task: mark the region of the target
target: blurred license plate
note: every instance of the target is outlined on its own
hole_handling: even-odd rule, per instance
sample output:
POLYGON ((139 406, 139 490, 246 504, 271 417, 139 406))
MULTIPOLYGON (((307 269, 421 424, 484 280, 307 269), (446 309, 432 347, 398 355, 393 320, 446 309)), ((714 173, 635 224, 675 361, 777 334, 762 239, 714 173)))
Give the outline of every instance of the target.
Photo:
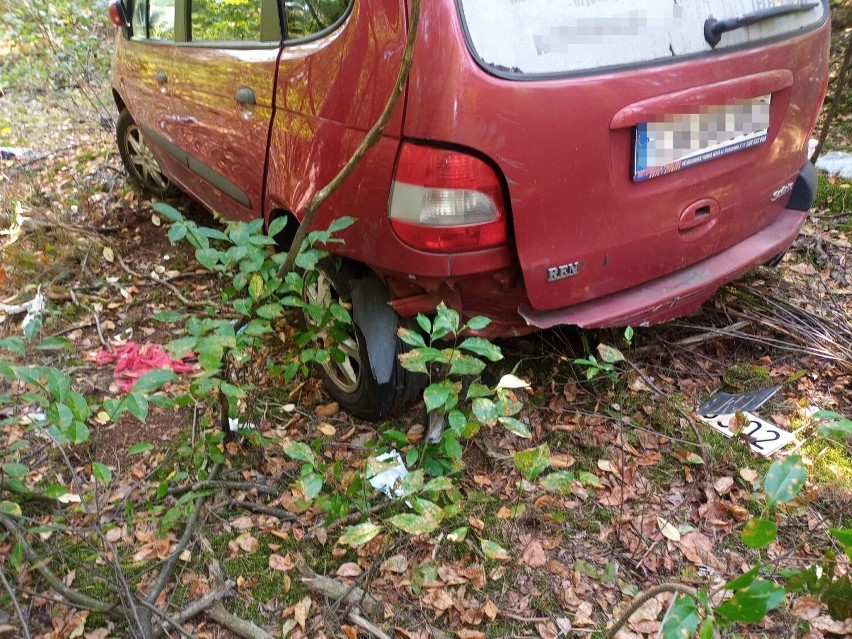
POLYGON ((765 142, 768 135, 770 94, 756 98, 738 101, 725 105, 700 107, 696 113, 667 115, 654 122, 639 123, 636 129, 634 170, 633 181, 640 182, 743 150, 765 142))

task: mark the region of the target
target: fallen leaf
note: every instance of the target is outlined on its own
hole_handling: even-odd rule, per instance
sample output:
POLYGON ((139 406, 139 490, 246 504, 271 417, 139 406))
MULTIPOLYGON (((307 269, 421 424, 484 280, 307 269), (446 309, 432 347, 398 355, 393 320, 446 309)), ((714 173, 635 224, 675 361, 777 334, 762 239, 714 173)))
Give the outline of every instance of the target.
POLYGON ((324 435, 330 437, 336 435, 336 430, 334 426, 326 422, 322 422, 318 427, 318 430, 324 435))
POLYGON ((282 639, 286 639, 289 634, 297 625, 296 621, 293 619, 287 619, 282 625, 282 631, 281 633, 282 639))
POLYGON ((823 606, 819 600, 809 596, 803 596, 796 599, 792 605, 792 614, 796 617, 803 620, 812 620, 820 616, 822 612, 823 606))
POLYGON ((560 454, 552 454, 550 459, 550 463, 551 467, 558 469, 564 469, 569 468, 574 465, 575 459, 571 455, 559 453, 560 454))
POLYGON ((337 402, 330 402, 330 403, 322 405, 318 407, 314 411, 316 415, 323 417, 331 417, 339 412, 339 406, 337 402))
POLYGON ((295 565, 289 554, 284 557, 274 553, 269 556, 268 564, 270 568, 280 571, 290 571, 295 565))
POLYGON ((619 476, 619 472, 613 463, 609 460, 599 459, 597 463, 598 468, 603 471, 619 476))
POLYGON ((725 476, 717 479, 714 483, 714 488, 717 493, 721 496, 727 494, 732 488, 734 484, 734 479, 729 476, 725 476))
POLYGON ((680 533, 676 527, 659 516, 657 518, 658 525, 664 537, 676 542, 681 539, 680 533))
POLYGON ((305 630, 305 626, 312 602, 311 597, 307 596, 295 604, 293 615, 295 620, 302 629, 305 630))
POLYGON ((559 636, 559 629, 553 621, 549 620, 545 621, 541 621, 534 624, 541 639, 557 639, 559 636))
POLYGON ((234 539, 228 542, 228 549, 231 555, 234 556, 238 554, 241 550, 250 554, 255 552, 259 546, 259 541, 248 532, 243 532, 234 539))
POLYGON ((347 639, 357 639, 358 636, 357 631, 354 627, 346 625, 342 625, 341 627, 347 639))
POLYGON ((483 611, 487 617, 493 621, 496 617, 498 613, 498 609, 495 603, 489 598, 486 601, 483 607, 483 611))
POLYGON ((409 564, 407 559, 404 555, 398 554, 390 557, 383 562, 380 567, 380 572, 390 572, 400 574, 405 573, 408 569, 409 564))
POLYGON ((341 565, 337 570, 335 574, 339 577, 355 577, 359 575, 363 572, 361 568, 357 563, 352 562, 348 562, 341 565))
POLYGON ((739 470, 740 477, 750 484, 753 484, 757 479, 759 475, 757 471, 747 467, 744 467, 739 470))
POLYGON ((230 522, 231 527, 239 531, 244 531, 250 529, 254 527, 254 520, 249 516, 242 516, 237 518, 230 522))
POLYGON ((662 602, 656 598, 652 598, 644 603, 629 619, 631 625, 641 621, 653 620, 657 620, 662 610, 663 606, 662 602))
POLYGON ((533 568, 537 568, 545 566, 547 563, 547 556, 541 544, 538 540, 533 540, 525 548, 522 555, 523 562, 527 565, 533 568))
POLYGON ((698 531, 692 531, 682 536, 678 543, 678 546, 689 561, 697 565, 705 566, 717 570, 724 570, 724 565, 715 555, 713 551, 713 545, 710 539, 705 535, 698 531))

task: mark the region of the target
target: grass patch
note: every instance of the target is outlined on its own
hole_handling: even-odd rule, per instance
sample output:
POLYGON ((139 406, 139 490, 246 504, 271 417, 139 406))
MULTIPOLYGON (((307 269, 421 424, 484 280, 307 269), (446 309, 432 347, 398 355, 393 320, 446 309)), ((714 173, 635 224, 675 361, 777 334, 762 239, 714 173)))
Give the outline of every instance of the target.
MULTIPOLYGON (((243 553, 223 559, 221 563, 224 572, 238 583, 240 593, 244 595, 233 601, 234 613, 262 625, 266 623, 268 614, 261 609, 261 605, 276 598, 280 607, 286 607, 297 602, 307 594, 307 590, 299 580, 287 573, 269 568, 269 557, 273 552, 282 555, 299 552, 304 553, 309 564, 316 567, 324 561, 317 555, 330 554, 330 550, 326 551, 316 546, 291 539, 284 540, 266 533, 261 533, 256 536, 259 542, 258 549, 252 553, 243 553)), ((213 534, 210 539, 216 557, 226 557, 228 553, 228 542, 235 538, 238 532, 213 534)))
POLYGON ((852 490, 852 458, 849 454, 847 446, 835 441, 818 438, 805 443, 802 450, 808 458, 812 460, 812 464, 808 469, 809 480, 818 485, 825 485, 835 489, 852 490))

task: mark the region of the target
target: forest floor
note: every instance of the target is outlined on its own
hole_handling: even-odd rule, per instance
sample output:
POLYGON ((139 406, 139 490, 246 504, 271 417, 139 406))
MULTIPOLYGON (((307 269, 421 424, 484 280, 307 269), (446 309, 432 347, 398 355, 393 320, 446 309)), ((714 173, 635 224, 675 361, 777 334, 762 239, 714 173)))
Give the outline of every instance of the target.
MULTIPOLYGON (((697 587, 716 587, 762 560, 787 569, 817 562, 830 543, 820 530, 852 526, 852 459, 848 445, 819 436, 815 410, 852 411, 852 186, 821 174, 819 196, 803 232, 777 268, 760 268, 720 291, 694 315, 660 326, 637 328, 629 345, 619 332, 558 329, 499 343, 507 359, 485 371, 489 380, 511 371, 530 382, 521 418, 533 432, 533 445, 549 444, 553 466, 583 476, 567 495, 554 495, 524 481, 513 463, 513 452, 531 445, 506 432, 485 429, 466 446, 460 484, 466 509, 438 534, 416 538, 382 535, 354 551, 335 542, 340 528, 315 510, 284 517, 245 510, 235 500, 286 510, 288 486, 297 470, 291 461, 241 440, 227 443, 224 478, 273 487, 286 498, 250 490, 215 495, 167 599, 174 610, 213 588, 207 567, 214 558, 237 587, 229 609, 266 627, 275 636, 357 636, 341 605, 319 596, 300 581, 296 565, 303 558, 314 571, 369 590, 394 610, 383 627, 404 637, 594 636, 640 589, 670 580, 697 587), (772 460, 753 453, 742 438, 727 439, 696 418, 696 408, 718 391, 740 393, 776 385, 782 390, 756 413, 797 438, 782 452, 802 455, 808 470, 808 487, 792 505, 774 510, 779 540, 760 552, 744 546, 738 534, 751 514, 766 512, 761 496, 762 479, 772 460), (600 342, 619 347, 627 358, 613 376, 590 379, 575 359, 587 356, 600 342), (486 557, 470 539, 455 544, 445 533, 464 525, 505 548, 508 559, 486 557)), ((67 349, 27 352, 28 363, 56 366, 71 373, 75 389, 96 400, 119 394, 110 365, 98 365, 98 354, 130 336, 142 344, 165 344, 177 335, 169 318, 217 309, 222 283, 197 264, 188 246, 168 242, 166 221, 152 210, 150 200, 129 184, 116 150, 111 127, 114 110, 92 98, 100 87, 23 93, 8 87, 0 102, 0 146, 29 148, 25 155, 0 161, 0 245, 0 302, 13 305, 32 299, 39 288, 48 298, 41 335, 67 338, 67 349)), ((180 465, 186 449, 211 422, 212 407, 199 405, 166 411, 153 405, 145 426, 127 414, 116 424, 91 423, 92 439, 69 460, 80 477, 91 477, 93 459, 112 469, 100 521, 130 574, 140 574, 168 555, 179 534, 156 524, 178 498, 156 493, 180 465)), ((271 439, 288 437, 311 443, 325 459, 356 469, 370 452, 369 441, 390 430, 404 432, 413 446, 423 437, 423 404, 413 406, 403 418, 379 425, 354 421, 327 398, 316 376, 290 388, 260 388, 256 409, 258 430, 271 439)), ((34 571, 0 564, 17 588, 36 636, 102 638, 125 632, 101 615, 78 612, 58 599, 38 597, 49 590, 34 571)), ((753 627, 739 629, 744 636, 791 636, 798 630, 812 638, 852 632, 852 622, 831 621, 817 601, 805 597, 753 627)), ((107 597, 110 586, 94 568, 100 560, 85 543, 63 541, 51 564, 71 584, 95 597, 107 597)), ((69 472, 47 443, 15 423, 0 425, 0 453, 18 439, 29 438, 29 481, 69 482, 69 472)), ((662 595, 632 618, 620 637, 656 637, 670 596, 662 595)), ((844 111, 828 147, 850 150, 852 110, 844 111)), ((198 637, 228 637, 214 620, 199 615, 185 626, 198 637)), ((0 606, 0 637, 18 636, 12 606, 0 606)), ((170 202, 194 220, 212 223, 200 206, 182 198, 170 202)), ((0 337, 20 334, 21 315, 6 315, 0 323, 0 337)), ((86 514, 74 503, 62 507, 69 522, 86 514)), ((10 555, 13 542, 0 536, 0 557, 10 555)), ((393 503, 379 501, 373 518, 393 510, 393 503)), ((49 516, 37 508, 27 513, 33 524, 49 516)), ((848 558, 839 557, 840 570, 849 570, 848 558)))

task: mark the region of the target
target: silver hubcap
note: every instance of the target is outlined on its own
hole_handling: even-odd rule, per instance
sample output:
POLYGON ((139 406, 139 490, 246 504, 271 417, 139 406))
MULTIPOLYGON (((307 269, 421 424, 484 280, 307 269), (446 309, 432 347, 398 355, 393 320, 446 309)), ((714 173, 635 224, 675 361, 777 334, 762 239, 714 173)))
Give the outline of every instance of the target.
MULTIPOLYGON (((343 353, 343 360, 339 362, 333 359, 322 365, 324 370, 333 382, 344 392, 351 393, 355 391, 359 384, 359 377, 361 369, 361 361, 358 340, 354 327, 350 326, 345 339, 341 342, 336 343, 337 348, 343 353)), ((306 301, 316 303, 325 310, 335 301, 343 305, 329 278, 322 271, 318 271, 316 281, 305 287, 305 295, 306 301)), ((325 329, 319 335, 319 339, 325 349, 332 347, 332 338, 325 329)))
POLYGON ((137 126, 131 125, 126 129, 125 139, 126 149, 128 157, 136 174, 143 183, 155 189, 164 190, 168 188, 169 184, 168 179, 163 175, 159 164, 147 145, 141 132, 137 126))

